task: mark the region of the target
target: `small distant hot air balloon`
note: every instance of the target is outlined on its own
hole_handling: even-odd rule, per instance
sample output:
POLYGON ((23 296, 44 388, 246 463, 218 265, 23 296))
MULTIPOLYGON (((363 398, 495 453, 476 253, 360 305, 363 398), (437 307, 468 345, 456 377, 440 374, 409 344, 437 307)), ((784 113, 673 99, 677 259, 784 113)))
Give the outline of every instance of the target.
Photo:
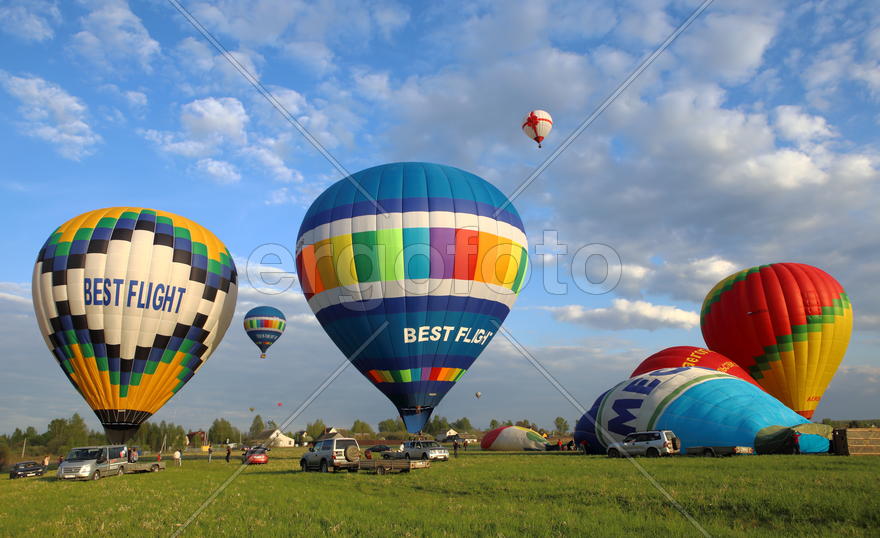
POLYGON ((259 348, 262 352, 260 358, 266 358, 266 351, 284 332, 286 325, 286 319, 283 313, 279 310, 273 307, 267 306, 260 306, 252 309, 245 315, 243 324, 246 332, 250 338, 259 348))
POLYGON ((552 118, 548 112, 541 110, 533 110, 527 114, 523 122, 522 127, 523 132, 531 139, 536 140, 540 149, 542 146, 542 142, 552 129, 552 118))
POLYGON ((151 416, 190 380, 219 344, 231 321, 237 296, 237 270, 227 249, 212 232, 184 217, 161 211, 131 207, 114 207, 87 212, 66 222, 53 232, 40 251, 33 272, 32 291, 36 316, 42 334, 63 372, 98 416, 111 443, 121 443, 131 438, 144 420, 151 416))
POLYGON ((852 331, 853 311, 849 298, 839 283, 832 277, 818 268, 798 263, 776 263, 743 270, 723 279, 709 293, 703 303, 701 315, 701 329, 708 347, 728 357, 749 372, 755 380, 771 394, 802 416, 810 418, 844 357, 852 331))
POLYGON ((283 403, 282 402, 278 402, 277 405, 279 407, 283 406, 283 403))
POLYGON ((477 392, 476 391, 475 396, 477 399, 481 398, 482 393, 481 392, 477 392))
POLYGON ((357 173, 330 186, 310 207, 300 227, 296 250, 297 274, 307 301, 325 331, 353 365, 394 403, 410 433, 421 431, 437 405, 492 340, 524 285, 528 260, 526 235, 517 211, 503 193, 482 178, 451 166, 415 162, 380 165, 357 173))
POLYGON ((249 410, 251 412, 252 412, 256 409, 254 407, 250 407, 249 410))

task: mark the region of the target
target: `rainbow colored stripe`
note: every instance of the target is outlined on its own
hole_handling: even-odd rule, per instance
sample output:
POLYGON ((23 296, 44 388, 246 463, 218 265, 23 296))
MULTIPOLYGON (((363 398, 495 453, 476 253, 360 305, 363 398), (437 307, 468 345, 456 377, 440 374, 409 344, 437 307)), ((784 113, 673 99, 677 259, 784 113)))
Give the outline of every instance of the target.
POLYGON ((459 380, 467 370, 462 368, 432 367, 425 367, 400 370, 370 370, 365 373, 374 383, 407 383, 421 381, 443 381, 454 382, 459 380))
POLYGON ((244 327, 246 330, 259 329, 270 329, 284 332, 286 325, 286 321, 282 319, 272 318, 249 318, 244 320, 244 327))

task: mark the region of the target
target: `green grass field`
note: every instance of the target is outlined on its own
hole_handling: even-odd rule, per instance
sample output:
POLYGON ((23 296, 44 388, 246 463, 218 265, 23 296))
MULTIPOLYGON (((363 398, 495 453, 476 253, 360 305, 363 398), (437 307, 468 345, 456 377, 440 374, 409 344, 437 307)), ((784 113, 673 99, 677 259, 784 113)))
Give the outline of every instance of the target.
MULTIPOLYGON (((670 536, 699 535, 693 526, 662 497, 628 461, 565 453, 533 454, 462 453, 459 458, 411 473, 380 476, 363 473, 303 473, 298 470, 298 450, 275 449, 268 465, 248 467, 185 532, 184 536, 396 535, 401 536, 624 536, 640 532, 670 536)), ((880 457, 757 456, 717 459, 683 458, 637 459, 712 536, 877 536, 880 531, 880 457)), ((181 467, 162 472, 106 478, 96 482, 62 482, 52 477, 0 481, 0 535, 67 535, 158 536, 172 534, 237 466, 215 459, 210 465, 204 456, 188 457, 181 467)))

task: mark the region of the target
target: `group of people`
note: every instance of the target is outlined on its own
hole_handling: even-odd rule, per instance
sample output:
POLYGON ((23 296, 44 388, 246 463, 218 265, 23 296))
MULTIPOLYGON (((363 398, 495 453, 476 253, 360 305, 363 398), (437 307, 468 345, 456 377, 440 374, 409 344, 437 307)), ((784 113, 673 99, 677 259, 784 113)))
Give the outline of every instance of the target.
POLYGON ((458 451, 460 447, 467 451, 469 444, 468 439, 464 439, 460 444, 456 438, 453 442, 453 453, 454 457, 457 457, 458 451))

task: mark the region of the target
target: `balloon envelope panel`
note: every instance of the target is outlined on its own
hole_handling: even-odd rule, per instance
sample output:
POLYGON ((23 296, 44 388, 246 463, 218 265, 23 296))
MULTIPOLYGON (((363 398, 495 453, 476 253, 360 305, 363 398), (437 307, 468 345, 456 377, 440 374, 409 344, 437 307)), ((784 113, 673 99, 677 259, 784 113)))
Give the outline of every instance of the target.
POLYGON ((665 368, 686 367, 697 366, 722 372, 732 375, 760 387, 754 379, 742 368, 722 354, 702 348, 690 346, 679 346, 668 348, 654 354, 645 359, 633 372, 630 377, 634 377, 643 373, 665 368))
POLYGON ((517 426, 502 426, 487 433, 481 441, 481 450, 496 451, 546 450, 547 441, 538 433, 533 430, 517 426))
POLYGON ((395 163, 364 170, 331 186, 311 205, 300 228, 296 254, 298 276, 309 305, 332 340, 348 358, 373 336, 377 334, 352 363, 396 405, 409 431, 420 431, 441 399, 488 344, 507 315, 525 280, 527 264, 527 243, 520 216, 500 191, 479 177, 456 168, 428 163, 395 163), (387 328, 376 333, 387 320, 387 328))
POLYGON ((237 271, 228 250, 210 231, 181 216, 151 209, 118 207, 88 212, 65 223, 52 234, 41 249, 33 273, 33 295, 35 311, 42 334, 62 370, 98 416, 112 440, 123 440, 185 385, 218 345, 231 321, 237 293, 237 271))
MULTIPOLYGON (((620 442, 626 435, 638 431, 665 429, 672 430, 681 440, 684 451, 690 446, 744 446, 755 447, 756 436, 763 430, 772 426, 793 427, 808 421, 756 386, 728 374, 698 367, 682 367, 652 371, 622 382, 600 397, 588 414, 595 416, 596 426, 592 431, 595 439, 604 447, 613 442, 620 442)), ((828 440, 816 435, 803 435, 801 439, 801 451, 806 452, 825 452, 828 448, 828 440)), ((586 419, 579 421, 578 429, 589 430, 586 419)))
POLYGON ((811 417, 844 356, 852 330, 853 312, 849 298, 837 281, 822 270, 808 265, 795 263, 777 263, 743 270, 724 279, 711 290, 704 301, 701 313, 702 333, 709 348, 725 355, 747 370, 757 382, 771 394, 805 417, 811 417))
POLYGON ((286 326, 286 319, 283 313, 276 308, 268 306, 260 306, 252 309, 245 314, 243 325, 248 336, 258 347, 264 353, 283 333, 286 326))

